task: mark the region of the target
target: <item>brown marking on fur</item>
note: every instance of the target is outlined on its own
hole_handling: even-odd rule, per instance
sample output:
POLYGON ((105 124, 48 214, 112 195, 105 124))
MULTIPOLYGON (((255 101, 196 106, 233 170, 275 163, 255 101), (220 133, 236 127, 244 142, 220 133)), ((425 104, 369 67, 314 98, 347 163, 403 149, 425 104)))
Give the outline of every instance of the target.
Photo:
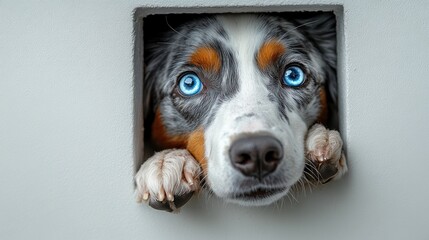
POLYGON ((264 70, 265 69, 271 64, 275 62, 279 57, 285 53, 286 49, 284 45, 278 41, 274 40, 269 40, 262 45, 257 55, 257 63, 260 69, 264 70))
POLYGON ((218 53, 214 48, 205 46, 199 48, 191 55, 190 59, 190 63, 196 66, 198 66, 202 68, 206 71, 210 71, 219 72, 221 68, 221 61, 220 57, 218 53))
POLYGON ((156 148, 163 149, 175 148, 184 149, 186 148, 200 164, 205 174, 207 174, 207 164, 205 156, 205 145, 204 132, 201 128, 189 134, 180 135, 172 136, 167 133, 163 123, 162 117, 159 110, 156 110, 154 121, 152 125, 152 140, 156 147, 156 148))
POLYGON ((207 163, 205 155, 205 142, 204 133, 203 129, 198 129, 189 135, 188 141, 187 144, 187 149, 194 157, 200 164, 203 170, 204 174, 207 174, 207 163))
POLYGON ((163 149, 174 148, 182 148, 182 149, 186 147, 188 136, 186 135, 179 135, 173 136, 168 134, 164 126, 161 114, 159 110, 157 110, 155 114, 155 117, 152 126, 152 130, 151 134, 152 140, 156 147, 159 148, 163 149))
POLYGON ((320 101, 320 110, 319 115, 317 121, 321 123, 322 124, 326 125, 328 120, 328 105, 327 101, 326 90, 323 88, 322 88, 319 93, 320 101))

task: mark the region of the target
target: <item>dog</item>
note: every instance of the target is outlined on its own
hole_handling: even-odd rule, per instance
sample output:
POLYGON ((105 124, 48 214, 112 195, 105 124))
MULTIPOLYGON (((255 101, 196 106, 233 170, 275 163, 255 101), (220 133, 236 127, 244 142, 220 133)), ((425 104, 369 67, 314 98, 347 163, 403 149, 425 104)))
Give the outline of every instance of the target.
POLYGON ((245 14, 224 14, 199 17, 169 30, 160 38, 145 46, 144 111, 147 146, 155 149, 155 153, 146 160, 135 175, 137 202, 145 202, 157 209, 176 211, 188 201, 202 186, 221 199, 246 206, 259 206, 268 205, 284 197, 297 185, 309 183, 315 185, 338 179, 348 171, 341 136, 337 130, 336 27, 335 16, 331 13, 320 13, 308 18, 289 18, 283 15, 245 14))

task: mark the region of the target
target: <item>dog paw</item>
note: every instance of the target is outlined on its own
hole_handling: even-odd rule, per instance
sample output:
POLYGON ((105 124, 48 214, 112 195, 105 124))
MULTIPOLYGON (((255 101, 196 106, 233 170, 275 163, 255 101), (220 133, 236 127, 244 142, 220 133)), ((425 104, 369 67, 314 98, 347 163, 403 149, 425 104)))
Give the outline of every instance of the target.
POLYGON ((306 160, 305 176, 309 181, 314 182, 326 183, 334 179, 338 179, 347 172, 346 158, 342 150, 343 142, 338 131, 326 129, 322 124, 316 124, 311 127, 308 133, 306 141, 306 160))
POLYGON ((143 163, 140 169, 137 173, 135 177, 137 188, 137 202, 147 202, 152 207, 156 209, 170 211, 176 211, 190 199, 195 191, 199 190, 200 186, 199 181, 199 177, 201 172, 199 164, 187 150, 183 149, 169 149, 157 153, 143 163))

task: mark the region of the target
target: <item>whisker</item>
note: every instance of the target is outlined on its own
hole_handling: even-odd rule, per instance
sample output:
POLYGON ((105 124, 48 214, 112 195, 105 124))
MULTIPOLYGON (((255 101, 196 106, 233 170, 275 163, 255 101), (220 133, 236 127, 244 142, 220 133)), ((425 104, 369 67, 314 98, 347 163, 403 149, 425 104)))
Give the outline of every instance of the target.
POLYGON ((311 167, 314 171, 315 172, 318 174, 316 176, 319 180, 322 176, 318 169, 312 164, 307 163, 304 165, 311 167))
POLYGON ((287 34, 292 31, 305 26, 308 25, 313 24, 320 20, 321 19, 315 19, 317 20, 307 22, 294 27, 295 28, 290 29, 284 33, 281 37, 282 39, 287 34))
POLYGON ((312 171, 310 172, 306 170, 304 170, 305 177, 304 177, 308 182, 317 181, 319 180, 317 179, 319 179, 317 175, 315 175, 312 171), (311 178, 312 179, 307 179, 307 176, 311 178))
POLYGON ((178 34, 183 37, 185 37, 185 35, 181 33, 176 30, 169 24, 168 20, 168 16, 165 16, 166 23, 169 28, 178 34))
POLYGON ((184 45, 176 44, 177 43, 163 42, 158 41, 154 44, 159 45, 165 45, 170 46, 181 47, 184 45))
POLYGON ((293 204, 293 202, 291 198, 291 194, 288 194, 287 196, 290 203, 291 204, 293 204))
POLYGON ((293 193, 290 194, 291 196, 295 201, 295 203, 299 203, 299 202, 296 197, 295 197, 293 193))

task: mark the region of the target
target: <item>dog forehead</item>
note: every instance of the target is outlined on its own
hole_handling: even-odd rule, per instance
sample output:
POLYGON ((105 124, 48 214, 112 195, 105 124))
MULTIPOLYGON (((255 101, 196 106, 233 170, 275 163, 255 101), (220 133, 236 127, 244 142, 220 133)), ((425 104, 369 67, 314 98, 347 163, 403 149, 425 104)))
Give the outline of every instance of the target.
POLYGON ((241 14, 237 15, 218 15, 213 18, 208 18, 203 21, 195 22, 199 25, 188 25, 184 33, 180 37, 186 48, 182 53, 188 63, 195 66, 201 67, 205 70, 219 72, 220 68, 224 65, 226 61, 252 61, 252 65, 256 65, 262 70, 277 60, 280 56, 285 54, 287 42, 284 36, 285 32, 278 19, 274 19, 267 16, 250 14, 241 14))
POLYGON ((217 19, 228 36, 227 40, 227 44, 237 52, 245 52, 252 56, 255 54, 266 38, 266 29, 264 21, 260 17, 253 15, 244 14, 242 15, 233 16, 231 15, 221 15, 217 17, 217 19))

